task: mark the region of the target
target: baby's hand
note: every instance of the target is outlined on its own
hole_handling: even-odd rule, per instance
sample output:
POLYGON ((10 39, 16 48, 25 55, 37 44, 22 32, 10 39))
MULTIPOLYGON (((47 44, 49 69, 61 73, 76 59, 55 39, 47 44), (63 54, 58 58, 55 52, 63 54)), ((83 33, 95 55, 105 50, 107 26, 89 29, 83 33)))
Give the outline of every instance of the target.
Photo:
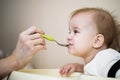
POLYGON ((71 64, 67 64, 60 69, 59 73, 63 76, 63 75, 68 76, 72 73, 75 72, 83 72, 83 67, 84 65, 83 64, 75 63, 69 63, 71 64))

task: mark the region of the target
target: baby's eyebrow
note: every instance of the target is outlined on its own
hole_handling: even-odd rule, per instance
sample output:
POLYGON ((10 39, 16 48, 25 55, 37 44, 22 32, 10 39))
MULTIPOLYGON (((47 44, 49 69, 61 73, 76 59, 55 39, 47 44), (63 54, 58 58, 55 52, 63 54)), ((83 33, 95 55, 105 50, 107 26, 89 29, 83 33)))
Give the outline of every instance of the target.
POLYGON ((75 29, 80 30, 80 28, 76 26, 71 26, 73 27, 69 27, 69 32, 72 30, 77 30, 75 29))
POLYGON ((80 29, 80 28, 75 26, 75 27, 72 28, 74 29, 80 29))

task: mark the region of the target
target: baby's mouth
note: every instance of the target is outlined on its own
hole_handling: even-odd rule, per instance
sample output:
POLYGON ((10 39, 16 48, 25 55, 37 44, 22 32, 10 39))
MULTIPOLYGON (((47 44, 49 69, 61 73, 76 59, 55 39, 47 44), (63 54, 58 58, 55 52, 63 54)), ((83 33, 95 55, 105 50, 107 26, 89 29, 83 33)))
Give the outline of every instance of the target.
POLYGON ((73 45, 74 44, 70 43, 69 42, 68 47, 73 46, 73 45))

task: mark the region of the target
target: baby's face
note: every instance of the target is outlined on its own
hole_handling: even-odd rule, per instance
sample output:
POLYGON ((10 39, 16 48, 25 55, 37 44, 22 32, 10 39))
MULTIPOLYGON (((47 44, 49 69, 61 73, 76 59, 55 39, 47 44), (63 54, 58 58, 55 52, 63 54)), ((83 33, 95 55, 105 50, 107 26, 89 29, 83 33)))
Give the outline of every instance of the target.
POLYGON ((87 56, 89 56, 89 54, 92 50, 93 48, 92 44, 93 46, 93 43, 94 39, 97 34, 96 24, 94 23, 93 18, 91 13, 80 13, 76 15, 71 18, 69 25, 69 30, 70 32, 67 39, 68 43, 69 43, 68 50, 71 54, 85 58, 87 56))

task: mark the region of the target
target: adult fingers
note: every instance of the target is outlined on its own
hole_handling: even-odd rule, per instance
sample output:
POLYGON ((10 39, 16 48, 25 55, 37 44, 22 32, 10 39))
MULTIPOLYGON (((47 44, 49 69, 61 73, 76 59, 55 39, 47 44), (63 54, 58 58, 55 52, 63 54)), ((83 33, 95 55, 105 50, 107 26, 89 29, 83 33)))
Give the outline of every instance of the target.
POLYGON ((23 34, 29 35, 35 33, 39 33, 44 34, 44 31, 34 26, 31 27, 23 32, 23 34))
POLYGON ((44 47, 45 43, 45 40, 41 38, 37 39, 31 41, 34 46, 39 45, 43 45, 44 47))
POLYGON ((36 34, 29 35, 29 39, 32 40, 41 38, 40 34, 38 33, 34 33, 36 34))

